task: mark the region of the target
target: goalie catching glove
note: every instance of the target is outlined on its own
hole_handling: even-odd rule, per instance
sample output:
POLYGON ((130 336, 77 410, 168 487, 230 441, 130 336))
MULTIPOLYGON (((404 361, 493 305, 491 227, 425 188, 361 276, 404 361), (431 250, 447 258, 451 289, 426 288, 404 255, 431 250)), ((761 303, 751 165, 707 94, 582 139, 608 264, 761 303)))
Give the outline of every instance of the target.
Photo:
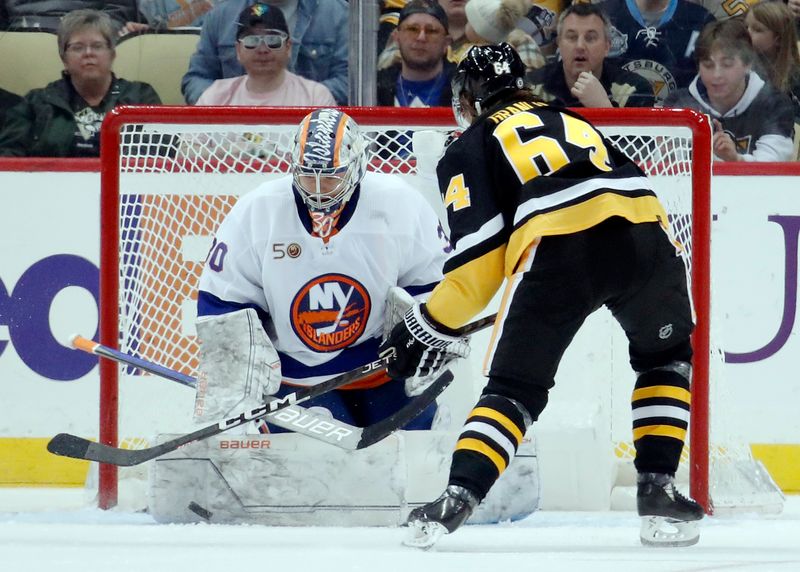
POLYGON ((454 358, 469 356, 469 342, 467 338, 459 335, 457 331, 452 330, 438 323, 427 313, 424 304, 415 304, 405 314, 402 321, 395 325, 388 337, 378 350, 382 358, 394 354, 394 358, 387 367, 387 374, 394 379, 426 379, 436 374, 454 358))

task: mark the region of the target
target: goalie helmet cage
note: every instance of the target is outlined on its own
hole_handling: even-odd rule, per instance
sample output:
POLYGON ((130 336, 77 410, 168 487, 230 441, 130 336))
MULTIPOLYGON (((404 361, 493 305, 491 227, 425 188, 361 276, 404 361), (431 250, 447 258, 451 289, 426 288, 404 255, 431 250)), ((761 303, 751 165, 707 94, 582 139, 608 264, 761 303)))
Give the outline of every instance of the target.
MULTIPOLYGON (((194 375, 196 348, 191 331, 176 316, 190 307, 210 237, 239 194, 256 186, 258 179, 250 179, 248 187, 239 180, 225 190, 220 175, 287 173, 291 139, 300 120, 309 112, 310 108, 132 107, 119 107, 107 114, 102 129, 101 165, 100 343, 194 375), (185 179, 187 172, 209 178, 209 191, 194 179, 185 179), (194 264, 175 265, 195 245, 194 264)), ((687 191, 677 201, 665 200, 676 238, 684 244, 696 319, 688 467, 691 495, 711 513, 712 503, 709 494, 709 411, 710 331, 710 224, 711 126, 706 116, 688 110, 617 108, 579 110, 654 177, 669 180, 667 189, 680 186, 671 182, 682 180, 687 191)), ((416 166, 409 133, 417 130, 458 131, 451 111, 446 108, 343 108, 359 123, 370 145, 369 169, 413 176, 416 166)), ((108 360, 100 360, 99 441, 107 445, 119 446, 119 366, 108 360)), ((118 504, 118 468, 101 464, 98 475, 98 505, 106 510, 118 504)))

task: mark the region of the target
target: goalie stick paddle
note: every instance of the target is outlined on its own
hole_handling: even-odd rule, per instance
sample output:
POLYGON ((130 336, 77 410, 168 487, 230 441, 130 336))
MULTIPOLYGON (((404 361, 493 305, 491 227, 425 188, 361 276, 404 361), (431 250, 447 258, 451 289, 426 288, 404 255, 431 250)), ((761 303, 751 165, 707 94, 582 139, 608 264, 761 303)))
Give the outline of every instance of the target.
MULTIPOLYGON (((419 395, 415 397, 399 410, 378 422, 363 428, 355 426, 333 418, 325 418, 299 406, 287 407, 280 411, 266 416, 268 422, 297 433, 349 450, 355 450, 367 447, 381 440, 419 415, 444 391, 453 379, 452 373, 445 371, 419 395)), ((196 387, 196 378, 169 368, 109 347, 77 335, 71 338, 72 345, 77 349, 123 364, 136 367, 191 388, 196 387)))
MULTIPOLYGON (((51 439, 47 446, 48 451, 56 455, 120 466, 131 466, 143 463, 175 450, 186 444, 208 438, 233 428, 261 418, 292 405, 296 405, 384 369, 394 357, 386 356, 361 367, 339 375, 319 384, 301 389, 244 412, 236 416, 183 435, 155 446, 136 450, 119 448, 96 442, 68 433, 60 433, 51 439)), ((469 335, 494 323, 496 314, 471 322, 458 331, 463 335, 469 335)))

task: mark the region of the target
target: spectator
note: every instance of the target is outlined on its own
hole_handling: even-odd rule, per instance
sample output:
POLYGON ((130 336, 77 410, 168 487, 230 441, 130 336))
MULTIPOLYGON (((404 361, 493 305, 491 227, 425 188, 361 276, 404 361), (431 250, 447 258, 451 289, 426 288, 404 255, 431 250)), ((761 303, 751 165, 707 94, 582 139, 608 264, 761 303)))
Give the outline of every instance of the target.
POLYGON ((601 4, 612 25, 611 49, 608 57, 621 59, 618 63, 626 70, 640 74, 652 84, 656 102, 662 102, 671 93, 680 88, 686 87, 691 81, 696 69, 693 56, 695 40, 706 23, 713 21, 713 16, 704 8, 687 0, 607 0, 601 4))
POLYGON ((530 0, 469 0, 465 6, 467 21, 464 31, 464 36, 467 42, 460 51, 461 55, 474 45, 496 44, 507 42, 517 51, 528 70, 538 69, 545 64, 545 59, 536 40, 525 32, 518 28, 517 24, 521 21, 530 7, 530 0))
POLYGON ((34 0, 5 0, 5 10, 7 14, 9 28, 40 28, 45 30, 54 31, 58 30, 61 19, 68 13, 77 10, 94 9, 105 13, 112 19, 115 34, 130 22, 136 22, 138 18, 136 0, 91 1, 83 0, 54 0, 50 1, 34 0))
POLYGON ((787 6, 779 2, 763 2, 753 6, 747 14, 745 21, 765 79, 768 79, 773 86, 790 97, 793 102, 795 122, 800 124, 800 56, 796 30, 790 10, 787 6))
POLYGON ((259 3, 245 8, 238 19, 236 51, 237 58, 246 72, 241 76, 216 80, 202 93, 196 105, 311 106, 335 106, 336 102, 327 87, 320 83, 303 78, 287 70, 291 52, 291 41, 286 21, 280 8, 259 3))
POLYGON ((565 9, 560 15, 557 27, 557 43, 561 58, 561 62, 553 62, 527 76, 534 94, 542 100, 570 107, 644 107, 653 106, 655 101, 652 87, 646 79, 635 73, 626 71, 606 59, 611 45, 611 33, 609 19, 599 6, 591 4, 573 4, 565 9))
POLYGON ((745 15, 751 6, 760 1, 758 0, 689 0, 707 9, 716 19, 721 20, 733 17, 739 17, 745 15))
POLYGON ((531 36, 538 45, 542 54, 551 55, 555 53, 556 47, 555 39, 556 35, 556 27, 559 16, 568 3, 563 0, 548 1, 540 2, 533 3, 524 18, 518 22, 518 28, 531 36))
POLYGON ((530 5, 528 0, 470 0, 465 7, 467 22, 464 32, 467 39, 474 44, 498 44, 506 40, 509 33, 517 27, 517 22, 523 17, 530 5))
POLYGON ((2 128, 5 118, 7 110, 20 102, 22 98, 18 95, 0 88, 0 128, 2 128))
POLYGON ((664 103, 664 107, 692 108, 710 115, 714 126, 713 148, 716 158, 725 161, 787 161, 793 158, 793 110, 789 98, 772 87, 751 70, 754 52, 747 28, 741 18, 713 22, 703 29, 695 48, 700 71, 689 87, 671 94, 664 103))
POLYGON ((800 0, 786 0, 786 4, 793 16, 797 33, 800 37, 800 0))
MULTIPOLYGON (((470 48, 474 45, 473 41, 488 43, 493 40, 487 38, 483 38, 472 30, 470 34, 471 38, 467 36, 467 25, 466 6, 469 0, 438 0, 448 18, 448 29, 451 40, 447 58, 450 62, 457 64, 470 48)), ((482 5, 479 11, 483 17, 483 29, 492 31, 486 31, 487 35, 496 36, 502 34, 507 23, 509 12, 524 13, 520 8, 505 8, 498 15, 498 8, 501 3, 511 5, 524 0, 479 0, 482 5)), ((527 69, 532 70, 544 66, 545 60, 535 40, 522 30, 515 29, 508 32, 506 41, 512 45, 519 54, 527 69)), ((380 46, 382 41, 397 24, 396 8, 400 4, 405 5, 407 0, 383 0, 384 10, 381 17, 378 36, 380 46)), ((378 56, 377 67, 379 71, 400 63, 401 57, 396 42, 391 37, 378 56)))
MULTIPOLYGON (((345 104, 347 100, 348 70, 348 7, 345 0, 266 0, 266 4, 278 7, 284 12, 291 32, 292 46, 288 69, 302 77, 323 83, 329 90, 339 104, 345 104)), ((187 102, 193 105, 214 80, 243 75, 244 69, 236 56, 236 36, 238 15, 248 6, 254 3, 250 0, 226 0, 205 15, 197 51, 191 58, 188 71, 182 81, 182 91, 187 102)))
POLYGON ((105 114, 115 106, 125 104, 160 104, 159 97, 150 85, 114 77, 111 66, 115 57, 115 33, 111 19, 106 13, 94 10, 76 10, 62 18, 57 37, 59 53, 64 65, 63 77, 40 89, 31 90, 21 102, 8 111, 4 127, 0 133, 0 155, 11 156, 94 157, 99 155, 99 130, 105 114))
POLYGON ((185 27, 201 27, 205 15, 223 0, 137 0, 138 8, 146 23, 146 29, 161 30, 185 27))
POLYGON ((451 102, 450 80, 456 67, 446 57, 450 42, 447 17, 441 6, 434 0, 410 0, 400 12, 398 26, 392 33, 392 37, 397 44, 402 58, 400 62, 378 72, 377 83, 377 104, 384 106, 417 107, 450 106, 451 102))
POLYGON ((472 45, 466 36, 467 17, 466 16, 466 5, 469 0, 438 0, 448 17, 448 30, 451 37, 451 50, 452 56, 450 59, 456 63, 460 61, 472 45))

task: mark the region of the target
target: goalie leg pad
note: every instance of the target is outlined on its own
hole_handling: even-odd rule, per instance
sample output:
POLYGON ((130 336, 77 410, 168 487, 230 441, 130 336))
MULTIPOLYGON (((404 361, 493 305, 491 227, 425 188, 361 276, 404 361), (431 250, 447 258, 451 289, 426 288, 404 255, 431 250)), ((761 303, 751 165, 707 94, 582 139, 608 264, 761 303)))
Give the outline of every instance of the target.
POLYGON ((263 396, 276 393, 281 381, 281 370, 278 354, 262 327, 255 310, 249 308, 226 314, 199 317, 196 324, 198 340, 200 344, 199 359, 199 368, 194 417, 196 422, 206 422, 225 417, 235 411, 260 405, 263 401, 263 396))

